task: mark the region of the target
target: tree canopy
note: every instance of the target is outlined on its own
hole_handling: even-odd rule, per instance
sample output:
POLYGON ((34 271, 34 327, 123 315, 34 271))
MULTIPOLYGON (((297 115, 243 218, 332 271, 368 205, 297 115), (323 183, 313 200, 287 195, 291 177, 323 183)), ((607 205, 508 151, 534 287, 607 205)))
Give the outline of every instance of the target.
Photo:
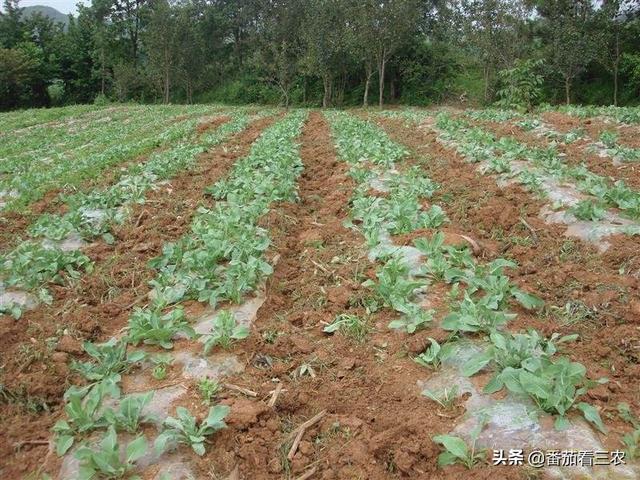
POLYGON ((410 0, 151 0, 92 0, 64 25, 38 13, 24 15, 18 0, 5 0, 0 19, 0 109, 4 109, 106 100, 150 102, 194 102, 261 103, 334 106, 379 103, 425 104, 460 100, 483 104, 496 102, 499 92, 513 91, 518 82, 525 85, 529 67, 536 80, 536 95, 524 94, 527 102, 574 102, 604 104, 638 104, 640 89, 640 0, 410 0))

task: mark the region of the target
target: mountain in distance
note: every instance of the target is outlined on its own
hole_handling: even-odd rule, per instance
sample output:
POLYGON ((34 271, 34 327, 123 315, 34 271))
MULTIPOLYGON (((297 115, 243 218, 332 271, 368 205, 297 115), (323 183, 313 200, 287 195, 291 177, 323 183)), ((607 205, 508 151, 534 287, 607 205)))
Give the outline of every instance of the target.
POLYGON ((68 24, 68 16, 60 12, 52 7, 40 5, 31 6, 23 7, 23 16, 26 17, 39 13, 44 16, 48 17, 55 22, 63 23, 66 27, 68 24))

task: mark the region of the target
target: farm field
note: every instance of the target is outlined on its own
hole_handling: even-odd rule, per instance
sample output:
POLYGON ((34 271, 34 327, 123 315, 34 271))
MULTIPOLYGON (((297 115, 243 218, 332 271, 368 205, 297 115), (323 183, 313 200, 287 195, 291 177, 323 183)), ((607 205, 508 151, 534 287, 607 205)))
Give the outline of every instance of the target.
POLYGON ((71 107, 0 114, 0 478, 284 479, 489 478, 640 479, 640 124, 640 108, 560 107, 524 114, 510 110, 400 109, 309 110, 214 105, 145 106, 116 104, 105 107, 71 107), (545 453, 541 466, 526 465, 532 451, 545 453))

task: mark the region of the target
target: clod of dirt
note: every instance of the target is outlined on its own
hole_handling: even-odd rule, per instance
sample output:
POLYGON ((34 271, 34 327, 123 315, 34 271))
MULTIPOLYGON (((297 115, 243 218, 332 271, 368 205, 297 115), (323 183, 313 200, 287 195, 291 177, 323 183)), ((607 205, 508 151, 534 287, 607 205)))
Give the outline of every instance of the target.
POLYGON ((244 430, 257 423, 261 416, 270 410, 266 404, 260 401, 254 401, 243 398, 237 398, 232 400, 223 401, 220 403, 229 405, 232 409, 224 421, 229 425, 240 430, 244 430))
POLYGON ((55 347, 56 351, 71 354, 83 354, 83 349, 81 344, 79 341, 68 335, 63 335, 60 339, 55 347))

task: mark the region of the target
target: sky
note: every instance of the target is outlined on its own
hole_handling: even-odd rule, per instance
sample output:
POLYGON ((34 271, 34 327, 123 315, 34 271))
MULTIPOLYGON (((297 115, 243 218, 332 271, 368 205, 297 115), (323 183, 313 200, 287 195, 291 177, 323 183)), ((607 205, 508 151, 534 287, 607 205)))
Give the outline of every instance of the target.
POLYGON ((49 6, 54 8, 62 13, 67 14, 71 13, 74 14, 76 13, 76 4, 80 2, 81 3, 87 3, 86 1, 76 0, 20 0, 20 6, 23 7, 37 5, 49 6))

